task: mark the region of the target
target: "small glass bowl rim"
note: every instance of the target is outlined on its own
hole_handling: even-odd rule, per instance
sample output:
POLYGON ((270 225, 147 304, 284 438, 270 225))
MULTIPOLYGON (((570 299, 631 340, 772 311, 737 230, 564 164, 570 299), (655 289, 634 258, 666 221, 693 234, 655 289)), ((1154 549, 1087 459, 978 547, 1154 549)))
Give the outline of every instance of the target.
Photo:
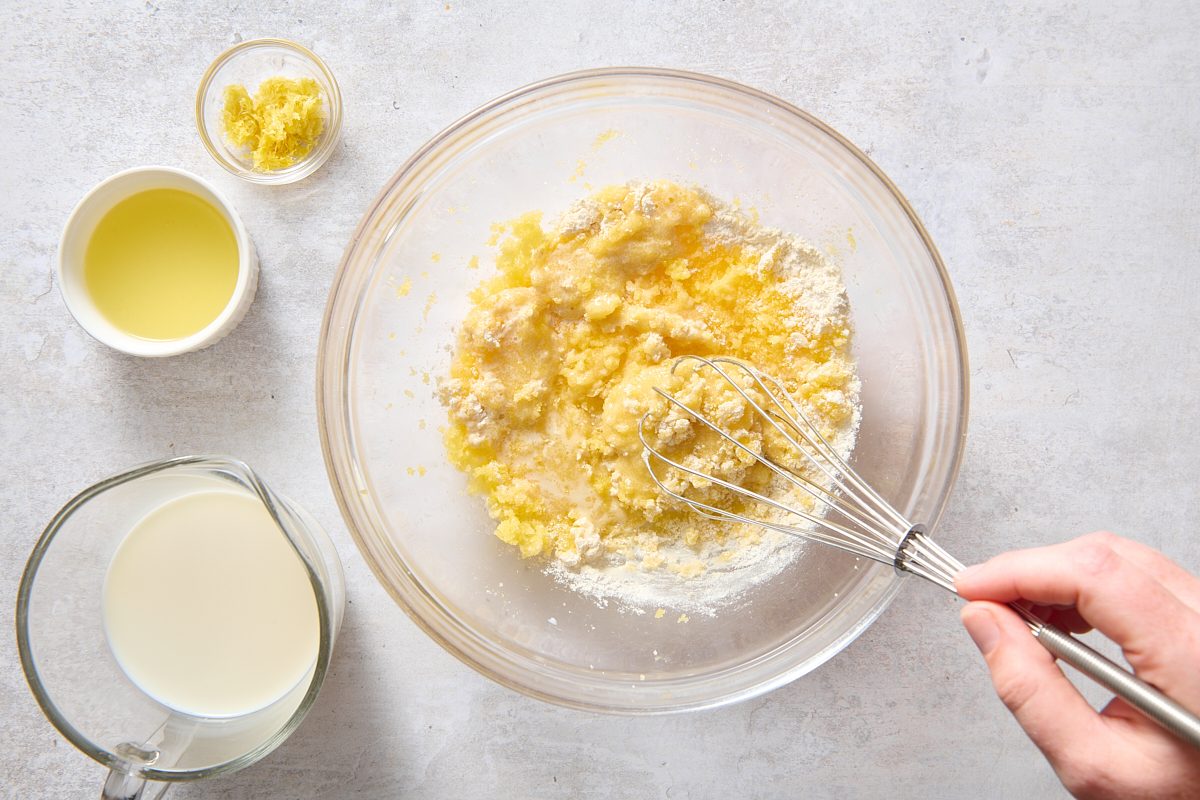
POLYGON ((264 37, 242 41, 226 49, 213 60, 204 73, 197 89, 195 103, 195 121, 201 141, 210 156, 226 171, 242 179, 255 184, 278 185, 299 181, 317 171, 331 155, 340 140, 342 121, 342 97, 339 83, 323 59, 310 49, 296 42, 280 38, 264 37), (226 157, 210 136, 204 117, 204 109, 210 94, 215 88, 214 80, 221 68, 246 51, 266 47, 277 47, 291 51, 308 61, 323 75, 330 88, 325 131, 316 148, 305 158, 289 167, 271 172, 258 172, 226 157))

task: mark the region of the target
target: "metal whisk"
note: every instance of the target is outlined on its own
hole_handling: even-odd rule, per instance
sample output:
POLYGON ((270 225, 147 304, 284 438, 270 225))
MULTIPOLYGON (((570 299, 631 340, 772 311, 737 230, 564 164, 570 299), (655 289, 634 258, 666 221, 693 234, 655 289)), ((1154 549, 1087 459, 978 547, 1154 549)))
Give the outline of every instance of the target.
MULTIPOLYGON (((672 372, 684 364, 712 371, 729 384, 794 453, 801 454, 812 470, 811 477, 786 465, 785 461, 746 444, 690 406, 660 388, 654 389, 663 399, 767 468, 785 484, 815 499, 817 507, 809 511, 688 466, 669 457, 648 440, 645 429, 649 413, 639 421, 639 433, 643 446, 643 461, 660 490, 706 517, 720 521, 743 523, 830 545, 855 555, 894 566, 898 574, 912 573, 950 592, 955 592, 954 577, 965 566, 929 537, 922 525, 910 522, 867 483, 835 451, 780 382, 747 363, 735 358, 686 356, 676 360, 672 372), (658 470, 665 465, 702 481, 719 486, 753 506, 773 511, 772 516, 760 518, 702 501, 667 486, 658 470)), ((1200 748, 1200 718, 1097 651, 1037 617, 1027 606, 1011 602, 1010 607, 1022 616, 1033 634, 1048 651, 1130 703, 1173 734, 1200 748)))

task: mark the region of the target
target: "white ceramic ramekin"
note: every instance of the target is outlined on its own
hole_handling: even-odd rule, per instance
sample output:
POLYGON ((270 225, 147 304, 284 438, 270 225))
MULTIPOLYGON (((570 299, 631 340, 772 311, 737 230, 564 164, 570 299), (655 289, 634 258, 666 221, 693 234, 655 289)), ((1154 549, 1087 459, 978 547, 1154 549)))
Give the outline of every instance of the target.
POLYGON ((217 342, 237 326, 253 301, 258 281, 258 261, 251 239, 232 205, 214 186, 194 174, 172 167, 151 166, 130 169, 116 174, 101 182, 83 197, 69 216, 60 241, 56 268, 58 284, 67 307, 78 323, 95 339, 121 352, 142 357, 165 357, 201 349, 217 342), (208 201, 223 215, 233 231, 238 249, 238 276, 232 295, 225 308, 209 325, 189 337, 167 340, 150 340, 132 335, 112 325, 98 310, 87 290, 84 278, 84 255, 89 241, 99 221, 117 203, 139 192, 162 188, 172 188, 190 192, 208 201))

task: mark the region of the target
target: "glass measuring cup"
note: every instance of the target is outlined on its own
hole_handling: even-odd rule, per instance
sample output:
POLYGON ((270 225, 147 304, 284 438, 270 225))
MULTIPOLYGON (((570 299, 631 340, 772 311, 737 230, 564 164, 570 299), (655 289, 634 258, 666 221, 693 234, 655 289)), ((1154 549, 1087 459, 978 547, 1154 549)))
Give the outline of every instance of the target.
POLYGON ((20 583, 16 617, 19 656, 30 688, 48 719, 76 747, 111 770, 101 796, 110 800, 160 797, 172 782, 202 778, 235 771, 264 757, 290 735, 311 707, 326 673, 345 604, 345 583, 335 548, 323 529, 303 510, 270 490, 247 465, 234 459, 215 456, 189 456, 153 462, 99 482, 73 498, 52 518, 31 554, 20 583), (107 640, 102 606, 105 580, 113 555, 130 530, 150 512, 176 497, 209 488, 249 493, 261 502, 307 574, 312 585, 319 622, 318 650, 313 666, 299 683, 269 705, 243 715, 216 717, 197 716, 171 708, 140 689, 122 670, 107 640))

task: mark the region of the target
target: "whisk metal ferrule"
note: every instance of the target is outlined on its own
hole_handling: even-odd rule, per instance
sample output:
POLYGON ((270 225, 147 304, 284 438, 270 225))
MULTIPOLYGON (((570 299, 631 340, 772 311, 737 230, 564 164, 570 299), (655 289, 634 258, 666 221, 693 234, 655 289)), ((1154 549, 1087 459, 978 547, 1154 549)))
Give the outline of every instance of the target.
POLYGON ((925 527, 920 524, 913 524, 902 538, 897 548, 893 562, 894 570, 899 573, 911 572, 908 565, 914 557, 913 550, 917 542, 917 538, 925 534, 925 527))

